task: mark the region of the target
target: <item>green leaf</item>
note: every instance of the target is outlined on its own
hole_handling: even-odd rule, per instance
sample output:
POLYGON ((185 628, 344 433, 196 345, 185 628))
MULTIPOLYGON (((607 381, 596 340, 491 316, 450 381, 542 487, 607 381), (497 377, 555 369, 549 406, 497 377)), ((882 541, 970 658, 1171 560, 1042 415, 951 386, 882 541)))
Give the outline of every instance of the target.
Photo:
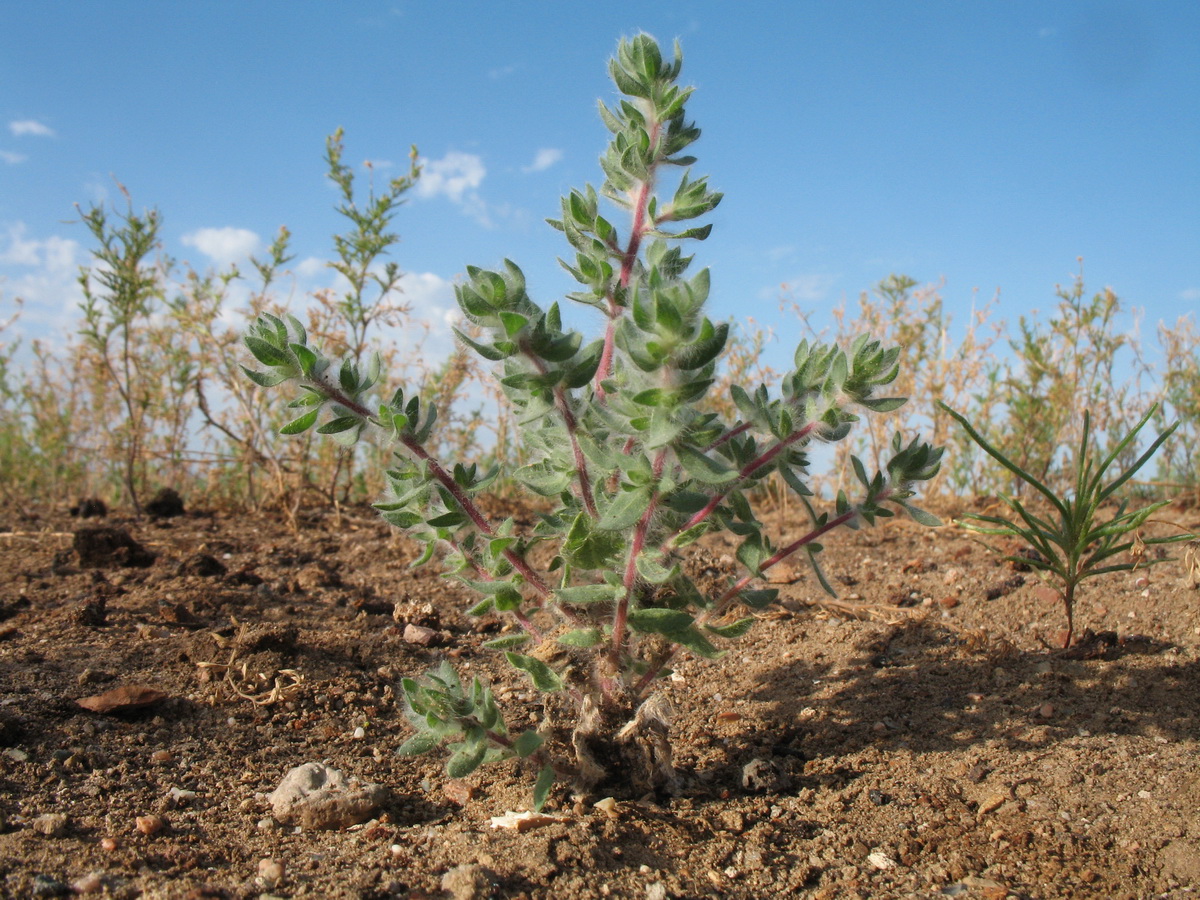
POLYGON ((687 474, 701 483, 717 485, 727 483, 738 478, 738 472, 723 465, 719 462, 685 444, 677 444, 675 448, 676 455, 687 474))
POLYGON ((635 566, 638 573, 645 581, 651 584, 663 584, 678 576, 680 569, 678 565, 667 567, 662 565, 649 553, 638 554, 635 562, 635 566))
POLYGON ((336 434, 347 431, 362 423, 357 416, 347 415, 335 418, 325 423, 317 428, 317 433, 327 435, 336 434))
POLYGON ((619 492, 604 511, 596 527, 601 530, 621 531, 635 524, 646 511, 650 503, 651 491, 647 486, 633 490, 619 492))
POLYGON ((395 752, 400 756, 416 756, 424 754, 437 747, 440 742, 439 736, 429 733, 419 733, 406 740, 395 752))
POLYGON ((490 650, 506 650, 521 646, 528 642, 531 639, 529 634, 517 634, 491 640, 483 643, 483 647, 490 650))
POLYGON ((447 774, 452 778, 463 778, 474 772, 484 760, 488 747, 486 739, 481 738, 473 741, 469 740, 463 743, 460 749, 452 755, 447 764, 447 774))
POLYGON ((513 473, 517 480, 536 493, 542 496, 555 496, 567 489, 571 482, 571 474, 555 469, 550 461, 544 459, 532 464, 521 467, 513 473))
POLYGON ((574 629, 557 637, 558 643, 568 646, 586 648, 594 646, 603 641, 603 635, 601 629, 593 627, 594 628, 574 629))
POLYGON ((306 376, 311 375, 314 366, 316 365, 318 357, 312 350, 303 344, 295 343, 290 343, 289 347, 295 355, 300 364, 302 373, 306 376))
POLYGON ((310 428, 316 423, 319 413, 319 409, 314 409, 284 425, 280 430, 280 434, 287 435, 296 435, 302 433, 310 428))
POLYGON ((460 330, 455 327, 454 331, 459 340, 471 348, 480 356, 490 361, 498 361, 507 358, 511 353, 504 352, 491 345, 483 344, 470 337, 460 330))
POLYGON ((742 637, 754 624, 757 620, 752 616, 738 620, 728 625, 720 626, 707 625, 706 628, 713 633, 723 638, 730 639, 734 639, 742 637))
POLYGON ((614 601, 615 597, 615 591, 613 587, 603 584, 585 585, 572 587, 560 588, 555 592, 558 602, 573 605, 585 605, 593 603, 614 601))
POLYGON ((241 366, 242 370, 249 379, 261 387, 268 388, 273 387, 285 381, 289 380, 290 376, 286 373, 263 373, 241 366))
POLYGON ((290 367, 294 364, 287 352, 260 338, 248 335, 243 338, 247 347, 257 360, 265 365, 276 367, 290 367))
POLYGON ((427 524, 435 528, 456 528, 461 526, 468 521, 467 516, 460 511, 454 510, 439 515, 427 520, 427 524))
POLYGON ((904 508, 913 519, 920 524, 929 527, 939 527, 944 523, 936 516, 926 511, 907 503, 902 502, 898 504, 904 508))
POLYGON ((540 772, 535 784, 533 794, 533 803, 534 811, 541 811, 548 797, 555 780, 555 772, 552 764, 547 763, 540 772))
POLYGON ((753 609, 762 609, 767 607, 777 598, 779 591, 776 589, 761 589, 757 590, 747 590, 743 591, 738 595, 738 599, 747 606, 753 609))
POLYGON ((511 652, 506 652, 505 656, 509 663, 516 668, 526 672, 530 677, 536 689, 545 692, 555 692, 562 689, 564 684, 560 676, 556 673, 543 661, 534 657, 527 656, 511 652))
POLYGON ((695 628, 689 628, 685 630, 665 635, 668 639, 675 642, 703 658, 710 659, 717 659, 724 655, 724 651, 719 650, 695 628))
POLYGON ((685 629, 693 623, 694 617, 685 611, 662 608, 644 608, 629 612, 628 619, 630 627, 637 631, 672 635, 685 629))
POLYGON ((526 730, 519 735, 513 742, 512 750, 521 758, 526 758, 538 750, 544 742, 544 738, 533 730, 526 730))

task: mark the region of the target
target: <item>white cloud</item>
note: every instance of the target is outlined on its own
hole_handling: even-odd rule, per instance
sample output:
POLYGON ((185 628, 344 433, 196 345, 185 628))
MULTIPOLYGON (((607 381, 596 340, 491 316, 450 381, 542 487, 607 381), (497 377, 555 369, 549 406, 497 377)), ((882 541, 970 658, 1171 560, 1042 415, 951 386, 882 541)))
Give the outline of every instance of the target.
POLYGON ((522 167, 522 172, 527 173, 533 173, 543 171, 549 168, 563 159, 563 151, 556 148, 540 148, 535 155, 534 161, 528 166, 522 167))
POLYGON ((1179 299, 1185 302, 1195 303, 1196 302, 1200 302, 1200 288, 1187 288, 1179 293, 1179 299))
POLYGON ((19 330, 29 333, 34 337, 45 337, 56 332, 56 337, 67 334, 73 330, 77 307, 83 298, 78 282, 79 268, 85 254, 79 242, 54 235, 44 239, 28 238, 25 224, 20 222, 8 226, 4 234, 0 235, 0 288, 6 298, 24 300, 24 310, 18 324, 19 330))
POLYGON ((423 172, 417 184, 418 195, 426 198, 444 195, 456 203, 464 203, 464 196, 478 188, 486 175, 486 168, 478 155, 465 153, 458 151, 451 151, 440 159, 423 161, 423 172))
POLYGON ((16 136, 27 136, 50 137, 55 136, 55 131, 43 123, 33 120, 16 120, 8 122, 8 126, 11 133, 16 136))
POLYGON ((183 244, 196 248, 222 267, 244 259, 261 248, 262 243, 257 234, 246 229, 231 227, 221 228, 202 228, 184 235, 181 239, 183 244))
POLYGON ((513 74, 518 67, 510 64, 505 66, 493 68, 488 70, 487 74, 490 79, 495 80, 501 79, 513 74))
POLYGON ((428 199, 443 195, 457 205, 469 216, 486 228, 491 228, 493 224, 488 206, 477 190, 488 172, 480 156, 459 151, 450 151, 440 159, 434 160, 421 159, 422 173, 416 184, 417 197, 428 199))
POLYGON ((327 264, 325 260, 317 257, 306 257, 293 267, 297 276, 307 279, 311 279, 315 278, 317 274, 323 271, 327 268, 327 264))
POLYGON ((7 151, 0 151, 0 160, 9 165, 16 165, 25 162, 28 158, 26 155, 7 151))

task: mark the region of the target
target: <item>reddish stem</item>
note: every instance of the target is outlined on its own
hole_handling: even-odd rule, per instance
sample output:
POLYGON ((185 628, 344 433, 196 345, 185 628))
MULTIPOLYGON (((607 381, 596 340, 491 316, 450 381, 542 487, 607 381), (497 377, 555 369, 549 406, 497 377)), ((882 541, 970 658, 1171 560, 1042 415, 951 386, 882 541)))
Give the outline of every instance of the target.
MULTIPOLYGON (((630 237, 622 257, 618 284, 623 290, 628 288, 638 256, 643 235, 648 228, 646 220, 648 204, 652 193, 656 166, 652 164, 649 169, 646 180, 640 183, 634 201, 630 237)), ((605 334, 605 341, 600 363, 595 378, 596 396, 603 402, 606 395, 601 383, 611 375, 614 352, 615 334, 615 323, 622 313, 622 308, 618 306, 611 294, 608 299, 609 308, 608 313, 609 319, 605 334)), ((661 126, 656 119, 650 123, 649 138, 651 146, 657 146, 661 126)))
MULTIPOLYGON (((738 482, 742 481, 770 462, 787 447, 808 435, 816 427, 815 423, 809 423, 773 446, 758 457, 745 465, 739 472, 737 479, 730 487, 714 495, 706 505, 689 519, 679 530, 675 536, 701 523, 714 511, 738 482)), ((675 538, 664 546, 664 552, 670 549, 675 538)))
MULTIPOLYGON (((859 512, 857 507, 836 516, 797 540, 787 545, 759 566, 757 570, 744 576, 722 594, 713 607, 697 616, 693 624, 698 627, 708 621, 719 619, 755 577, 759 577, 770 568, 830 531, 851 521, 859 512)), ((645 673, 635 686, 632 693, 639 698, 677 653, 680 648, 676 645, 653 660, 645 673)), ((877 502, 882 502, 890 496, 892 490, 887 489, 877 498, 877 502)))
MULTIPOLYGON (((581 498, 587 511, 592 518, 598 518, 598 513, 593 496, 585 457, 579 445, 577 437, 578 425, 563 388, 560 384, 554 388, 555 405, 562 417, 570 439, 581 498)), ((545 374, 547 370, 543 361, 523 346, 522 350, 540 374, 545 374)))
MULTIPOLYGON (((659 497, 658 492, 654 491, 651 495, 646 509, 636 525, 628 555, 623 584, 624 591, 614 616, 612 641, 609 656, 611 671, 618 671, 621 651, 625 640, 629 608, 637 578, 636 559, 644 547, 647 533, 655 511, 659 497)), ((657 454, 653 464, 654 477, 656 481, 661 477, 667 452, 665 448, 657 454)))

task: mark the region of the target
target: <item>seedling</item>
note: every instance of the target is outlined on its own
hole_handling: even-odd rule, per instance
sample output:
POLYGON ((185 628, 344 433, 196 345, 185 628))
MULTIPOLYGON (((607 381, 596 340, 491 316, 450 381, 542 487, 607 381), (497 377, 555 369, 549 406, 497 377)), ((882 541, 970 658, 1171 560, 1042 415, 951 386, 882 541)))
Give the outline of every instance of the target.
POLYGON ((1099 521, 1106 503, 1144 466, 1174 431, 1179 423, 1172 424, 1130 465, 1106 483, 1105 475, 1158 409, 1154 404, 1126 436, 1098 463, 1090 443, 1090 414, 1084 411, 1081 443, 1075 455, 1074 491, 1063 498, 994 447, 961 414, 941 404, 987 454, 1037 492, 1049 504, 1050 512, 1044 518, 1018 499, 1001 495, 1002 501, 1018 516, 1016 521, 993 515, 968 514, 961 525, 978 534, 1015 538, 1036 553, 1032 555, 1013 555, 988 545, 1007 560, 1028 564, 1055 587, 1064 605, 1067 621, 1063 649, 1070 647, 1074 631, 1074 605, 1078 586, 1086 579, 1107 573, 1129 571, 1167 561, 1147 554, 1146 546, 1190 541, 1195 536, 1187 533, 1143 539, 1138 532, 1148 519, 1171 501, 1160 501, 1132 511, 1126 498, 1121 500, 1110 520, 1099 521), (1115 561, 1124 553, 1130 553, 1130 559, 1115 561))
POLYGON ((704 315, 711 280, 707 269, 688 275, 692 260, 679 245, 708 238, 712 225, 696 225, 723 197, 689 172, 694 159, 685 152, 701 133, 684 115, 691 89, 677 85, 682 59, 678 46, 669 61, 648 35, 622 41, 608 69, 623 99, 599 113, 614 137, 600 161, 606 180, 563 197, 561 218, 552 221, 573 249, 564 266, 582 286, 568 298, 600 313, 603 333, 592 342, 566 326, 557 302, 544 309, 529 297, 521 269, 508 260, 499 272, 470 266, 456 299, 473 333, 459 339, 499 369, 496 376, 520 423, 530 463, 507 473, 468 462, 444 463, 431 452, 438 411, 402 389, 381 402, 371 394, 381 375, 378 361, 333 363, 312 346, 297 319, 261 315, 244 340, 263 369, 246 374, 262 387, 296 386, 295 419, 282 430, 293 435, 311 428, 350 444, 366 432, 395 445, 388 498, 376 505, 385 520, 424 543, 423 564, 440 552, 443 568, 479 593, 472 616, 506 616, 516 630, 489 643, 544 696, 545 719, 539 727, 512 734, 489 688, 478 678, 465 685, 450 665, 402 684, 413 734, 401 751, 415 755, 449 743, 451 776, 462 777, 488 761, 516 757, 531 760, 539 772, 533 800, 539 808, 556 778, 583 789, 618 778, 639 789, 669 786, 674 779, 668 735, 669 706, 657 688, 679 653, 717 660, 777 597, 757 579, 775 564, 799 553, 832 594, 817 562, 824 537, 839 527, 858 528, 903 509, 924 525, 938 520, 910 504, 915 485, 937 474, 943 450, 895 435, 886 467, 871 474, 857 457, 852 460, 861 495, 853 501, 843 492, 823 505, 808 487, 809 444, 844 440, 862 415, 893 411, 906 400, 880 394, 897 378, 899 350, 859 335, 848 349, 802 340, 779 387, 734 385, 729 392, 739 418, 728 422, 703 409, 729 329, 704 315), (767 535, 746 496, 776 472, 804 505, 806 525, 778 542, 767 535), (702 590, 685 572, 683 550, 709 532, 724 530, 738 537, 738 565, 715 590, 702 590), (476 499, 503 476, 546 500, 533 531, 489 519, 476 499), (624 234, 608 217, 614 208, 630 218, 624 234), (673 193, 657 193, 664 179, 681 168, 673 193))

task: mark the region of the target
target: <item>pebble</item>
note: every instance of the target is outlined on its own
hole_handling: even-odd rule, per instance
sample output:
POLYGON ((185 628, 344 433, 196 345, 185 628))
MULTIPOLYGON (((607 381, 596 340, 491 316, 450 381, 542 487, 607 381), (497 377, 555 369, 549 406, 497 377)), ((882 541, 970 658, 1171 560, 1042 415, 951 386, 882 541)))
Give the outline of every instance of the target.
POLYGON ((867 859, 870 864, 877 869, 882 870, 887 870, 893 868, 897 865, 895 861, 886 854, 880 851, 874 851, 869 854, 867 859))
POLYGON ((31 823, 32 830, 40 834, 52 837, 60 835, 65 830, 68 823, 68 815, 61 813, 48 813, 36 817, 31 823))
POLYGON ((257 865, 257 879, 262 886, 268 889, 274 889, 284 877, 284 866, 281 861, 269 858, 262 858, 257 865))
POLYGON ((654 882, 646 886, 646 900, 666 900, 667 896, 666 886, 661 882, 654 882))
POLYGON ((378 784, 357 785, 349 783, 339 771, 321 763, 311 762, 295 767, 287 772, 279 785, 269 796, 275 818, 280 822, 300 824, 305 829, 336 830, 370 820, 387 797, 387 790, 378 784))
POLYGON ((151 762, 156 765, 165 765, 174 761, 174 757, 171 751, 162 749, 153 752, 150 756, 151 762))
POLYGON ((745 789, 753 791, 770 792, 776 792, 786 789, 789 781, 785 774, 773 761, 761 758, 755 758, 745 765, 742 772, 742 784, 745 789))
POLYGON ((53 897, 66 896, 71 893, 71 887, 63 882, 46 875, 40 874, 34 876, 32 888, 32 897, 53 897))
POLYGON ((113 852, 119 848, 119 842, 114 838, 110 836, 101 839, 100 844, 101 849, 107 852, 113 852))
POLYGON ((491 885, 486 870, 476 864, 461 864, 447 871, 441 878, 441 890, 451 895, 452 900, 479 900, 491 896, 491 885))
POLYGON ((1038 713, 1041 718, 1048 719, 1053 718, 1057 711, 1054 705, 1050 703, 1044 703, 1039 708, 1038 713))
POLYGON ((98 872, 93 872, 76 879, 71 885, 71 889, 77 894, 86 894, 99 892, 104 889, 103 874, 98 872))
POLYGON ((464 781, 460 779, 449 779, 443 787, 443 793, 449 801, 460 807, 464 806, 474 797, 474 789, 464 781))
POLYGON ((357 726, 354 730, 352 734, 353 739, 358 740, 363 740, 366 736, 366 730, 361 726, 357 726))
POLYGON ((436 630, 423 626, 416 625, 410 622, 406 624, 403 633, 403 640, 408 643, 416 644, 422 646, 430 646, 439 634, 436 630))
POLYGON ((160 832, 165 828, 167 823, 163 817, 153 814, 136 817, 135 824, 137 831, 147 836, 151 836, 160 832))

